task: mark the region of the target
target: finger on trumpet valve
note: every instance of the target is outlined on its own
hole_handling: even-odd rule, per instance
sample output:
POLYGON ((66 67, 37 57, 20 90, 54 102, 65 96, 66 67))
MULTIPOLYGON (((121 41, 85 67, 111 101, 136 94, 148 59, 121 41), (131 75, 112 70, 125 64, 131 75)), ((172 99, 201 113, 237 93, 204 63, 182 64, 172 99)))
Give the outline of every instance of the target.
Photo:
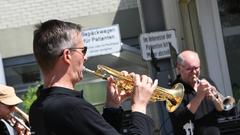
POLYGON ((16 123, 16 119, 13 118, 12 115, 9 115, 8 118, 8 120, 7 120, 9 124, 10 124, 13 128, 16 123))
POLYGON ((210 87, 210 90, 215 97, 217 98, 218 95, 215 89, 213 88, 215 87, 210 87))
POLYGON ((214 99, 217 97, 215 96, 216 94, 210 87, 209 89, 209 93, 213 100, 214 99))
POLYGON ((23 126, 26 130, 30 131, 30 129, 25 123, 23 120, 17 117, 12 114, 10 114, 10 117, 9 122, 11 126, 15 127, 16 124, 19 124, 23 126))

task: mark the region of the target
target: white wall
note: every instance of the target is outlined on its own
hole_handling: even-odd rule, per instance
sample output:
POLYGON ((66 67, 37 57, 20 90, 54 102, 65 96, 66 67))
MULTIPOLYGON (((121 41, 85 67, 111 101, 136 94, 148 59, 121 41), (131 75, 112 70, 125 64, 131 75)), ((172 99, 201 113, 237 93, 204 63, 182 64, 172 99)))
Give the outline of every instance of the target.
MULTIPOLYGON (((33 33, 34 25, 45 21, 49 19, 59 19, 63 20, 72 21, 76 23, 80 23, 84 27, 92 27, 107 26, 112 25, 116 15, 120 16, 118 15, 119 11, 123 12, 126 10, 132 10, 137 9, 137 0, 103 0, 99 1, 93 0, 75 0, 71 1, 67 0, 0 0, 0 52, 4 58, 19 56, 33 53, 32 48, 33 33)), ((130 25, 127 22, 126 25, 130 25)), ((134 11, 130 13, 135 13, 134 11)))
POLYGON ((136 0, 0 0, 0 29, 1 29, 24 26, 34 24, 47 20, 51 18, 66 19, 86 16, 117 11, 118 10, 122 10, 137 7, 137 4, 136 0))

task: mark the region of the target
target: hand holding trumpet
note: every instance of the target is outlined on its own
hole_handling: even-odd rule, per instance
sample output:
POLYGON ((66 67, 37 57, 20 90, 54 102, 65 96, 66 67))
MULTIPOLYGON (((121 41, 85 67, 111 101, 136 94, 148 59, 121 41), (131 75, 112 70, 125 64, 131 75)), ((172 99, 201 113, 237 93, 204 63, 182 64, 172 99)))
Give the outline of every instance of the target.
MULTIPOLYGON (((133 73, 128 74, 125 70, 120 73, 124 76, 132 78, 134 83, 134 86, 130 86, 133 87, 135 86, 135 89, 134 94, 129 93, 131 92, 123 91, 117 87, 117 84, 121 83, 121 80, 117 82, 114 80, 113 76, 108 77, 107 80, 108 85, 107 98, 106 107, 117 107, 128 97, 132 95, 133 96, 132 101, 132 111, 136 111, 141 112, 145 114, 146 112, 146 107, 149 101, 154 90, 156 89, 158 83, 155 79, 154 84, 151 78, 145 75, 140 75, 133 73)), ((124 84, 127 82, 123 82, 124 84)))
POLYGON ((16 117, 17 116, 10 115, 8 121, 9 124, 16 130, 17 134, 18 135, 30 135, 30 129, 27 127, 26 126, 24 123, 24 121, 16 117))
POLYGON ((226 111, 230 110, 234 107, 235 101, 235 99, 234 98, 229 96, 225 97, 217 90, 215 86, 211 85, 208 81, 204 79, 200 80, 196 77, 194 75, 194 80, 198 85, 198 91, 200 91, 199 93, 201 93, 201 91, 207 92, 205 93, 208 99, 212 101, 213 101, 214 104, 216 109, 219 111, 224 111, 222 110, 226 111))
MULTIPOLYGON (((8 117, 8 123, 17 131, 17 135, 30 135, 31 133, 30 134, 30 129, 25 123, 23 120, 15 116, 11 113, 8 117)), ((21 110, 17 107, 14 107, 14 111, 20 114, 26 121, 27 123, 28 121, 28 115, 26 114, 21 110)))
POLYGON ((216 88, 210 84, 207 80, 204 79, 200 81, 201 83, 199 84, 201 88, 201 85, 204 85, 205 88, 204 88, 206 91, 206 95, 207 99, 212 101, 214 103, 215 107, 218 111, 222 111, 223 109, 223 105, 222 100, 219 96, 216 88))
POLYGON ((205 79, 200 80, 197 78, 198 79, 197 82, 197 93, 202 93, 204 97, 205 96, 210 100, 214 100, 214 98, 218 98, 218 96, 216 92, 216 88, 213 86, 205 79))

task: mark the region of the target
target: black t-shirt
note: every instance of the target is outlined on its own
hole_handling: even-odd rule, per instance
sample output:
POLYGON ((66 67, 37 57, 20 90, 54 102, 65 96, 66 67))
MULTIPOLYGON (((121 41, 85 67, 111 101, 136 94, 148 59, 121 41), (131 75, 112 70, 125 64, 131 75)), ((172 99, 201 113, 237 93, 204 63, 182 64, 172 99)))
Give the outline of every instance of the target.
MULTIPOLYGON (((170 116, 172 123, 175 135, 184 135, 188 132, 189 133, 194 133, 194 135, 198 135, 199 129, 203 130, 204 128, 201 127, 216 126, 217 122, 217 117, 216 119, 217 113, 217 112, 214 105, 212 101, 210 101, 205 98, 204 99, 201 103, 195 114, 194 114, 186 107, 191 100, 195 97, 196 93, 196 91, 189 85, 181 80, 179 76, 174 82, 173 85, 177 83, 181 83, 183 84, 185 89, 184 96, 183 100, 181 104, 174 112, 170 113, 170 116)), ((208 80, 212 85, 215 85, 210 82, 213 82, 208 80)))
MULTIPOLYGON (((30 109, 30 122, 31 128, 33 135, 116 135, 120 133, 118 131, 121 126, 121 119, 122 109, 104 109, 103 117, 95 108, 95 107, 90 104, 84 100, 82 92, 77 91, 64 88, 60 87, 50 87, 52 88, 39 89, 38 94, 38 98, 35 100, 30 109)), ((132 123, 129 128, 129 131, 134 134, 140 134, 147 135, 152 133, 153 129, 153 123, 151 119, 147 116, 141 113, 136 112, 132 113, 131 122, 132 123)))

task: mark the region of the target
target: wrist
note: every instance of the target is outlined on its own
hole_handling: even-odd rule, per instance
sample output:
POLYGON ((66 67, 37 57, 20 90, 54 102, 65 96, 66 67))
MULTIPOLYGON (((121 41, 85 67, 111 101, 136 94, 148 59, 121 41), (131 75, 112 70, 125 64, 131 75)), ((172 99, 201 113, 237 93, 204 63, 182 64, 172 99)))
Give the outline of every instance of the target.
POLYGON ((140 112, 144 114, 146 114, 146 106, 133 104, 131 107, 132 112, 140 112))
POLYGON ((106 102, 104 106, 106 107, 104 108, 119 108, 120 106, 120 104, 116 104, 111 102, 106 102))

